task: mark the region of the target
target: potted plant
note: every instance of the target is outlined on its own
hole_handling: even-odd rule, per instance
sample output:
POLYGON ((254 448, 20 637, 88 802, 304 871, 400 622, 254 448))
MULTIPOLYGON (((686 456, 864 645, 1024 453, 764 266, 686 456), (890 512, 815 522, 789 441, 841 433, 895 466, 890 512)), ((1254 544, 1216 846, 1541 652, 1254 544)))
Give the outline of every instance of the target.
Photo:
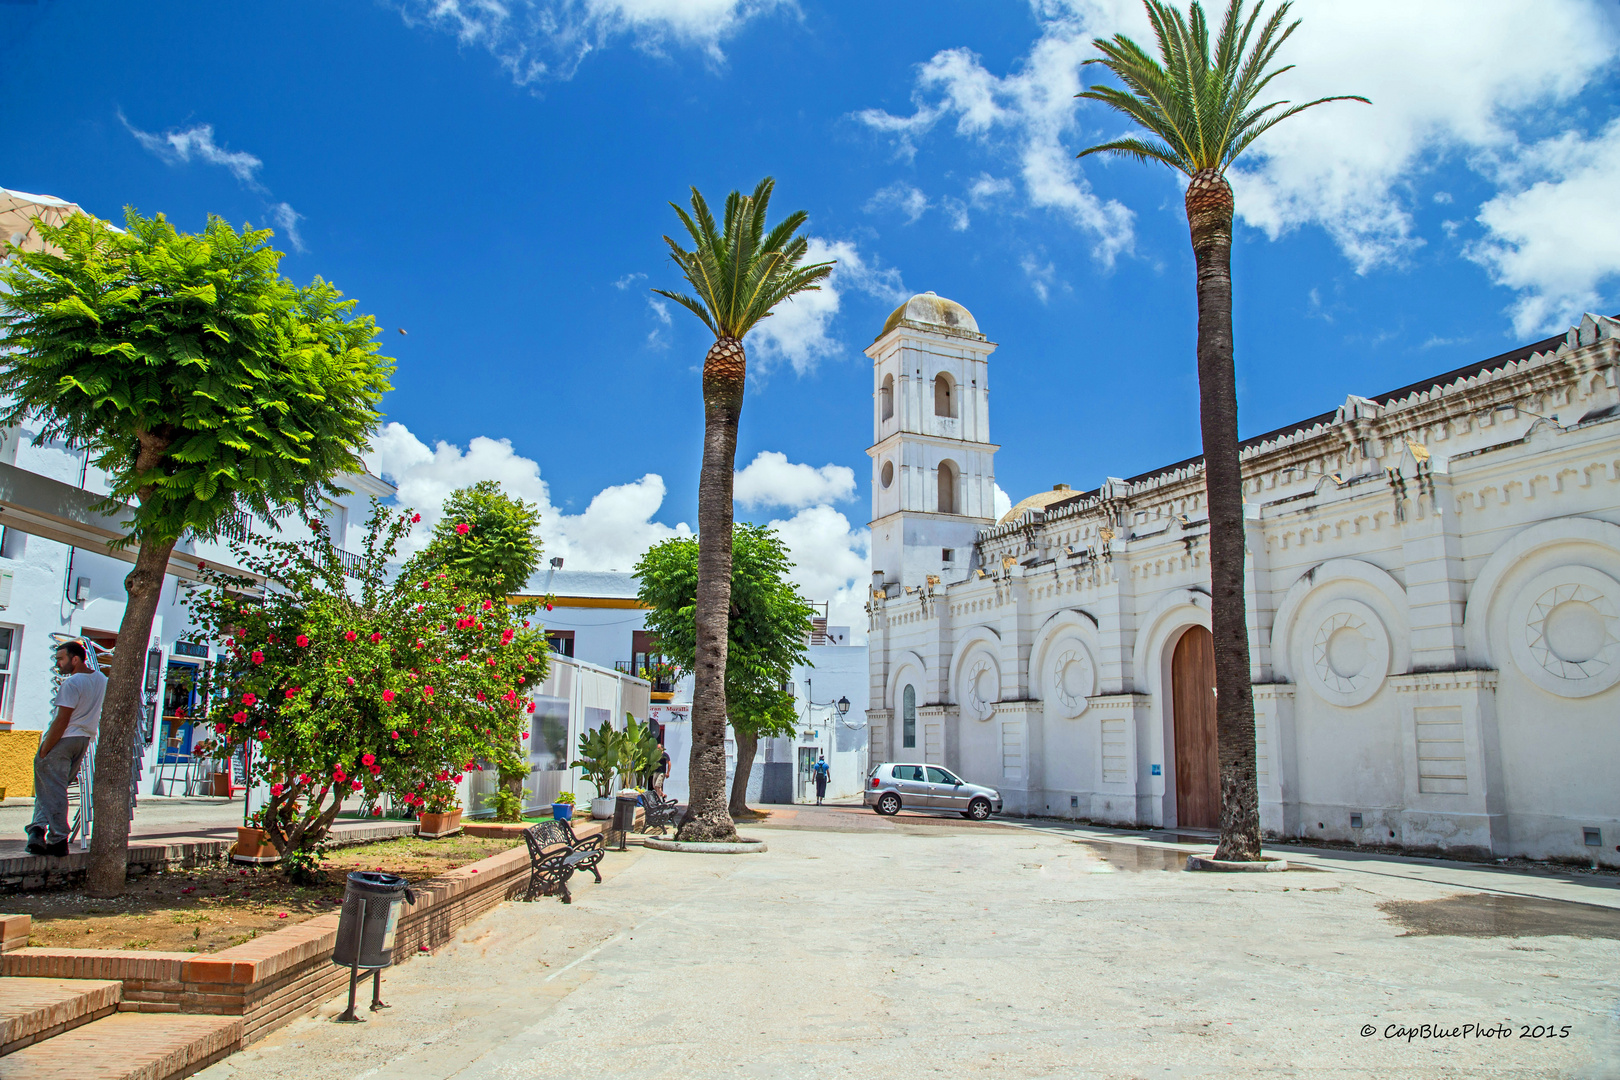
POLYGON ((446 780, 434 780, 428 784, 423 793, 423 808, 419 818, 418 835, 425 838, 438 838, 451 835, 461 831, 462 808, 459 803, 456 785, 446 780))
POLYGON ((281 859, 281 853, 270 839, 268 832, 263 826, 263 809, 250 815, 250 825, 237 827, 238 840, 231 850, 230 856, 233 861, 260 864, 276 863, 281 859))
POLYGON ((571 820, 576 798, 572 792, 565 791, 558 795, 552 805, 552 815, 554 820, 561 821, 567 821, 571 820))
POLYGON ((615 777, 619 770, 623 736, 612 728, 610 721, 605 720, 597 730, 588 729, 581 734, 579 742, 580 757, 571 763, 572 767, 581 769, 585 777, 595 788, 597 795, 591 802, 592 819, 605 820, 612 816, 613 804, 612 790, 615 777))

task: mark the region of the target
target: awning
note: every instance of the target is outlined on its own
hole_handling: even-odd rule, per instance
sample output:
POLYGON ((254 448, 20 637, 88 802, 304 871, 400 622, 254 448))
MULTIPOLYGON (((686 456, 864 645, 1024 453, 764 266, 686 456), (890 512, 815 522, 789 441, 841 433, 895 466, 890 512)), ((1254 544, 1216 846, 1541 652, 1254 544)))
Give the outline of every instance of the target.
POLYGON ((70 214, 83 212, 78 205, 52 196, 40 195, 0 188, 0 240, 7 241, 27 251, 40 251, 45 247, 34 219, 40 219, 50 225, 60 225, 70 214))

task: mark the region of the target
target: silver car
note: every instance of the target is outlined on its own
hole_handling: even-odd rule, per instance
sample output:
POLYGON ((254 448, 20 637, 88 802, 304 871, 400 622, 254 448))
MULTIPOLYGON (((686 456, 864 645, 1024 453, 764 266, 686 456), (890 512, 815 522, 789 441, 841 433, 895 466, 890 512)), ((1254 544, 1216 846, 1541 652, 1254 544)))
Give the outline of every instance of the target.
POLYGON ((967 783, 942 767, 917 763, 884 762, 872 770, 863 794, 864 803, 881 815, 894 815, 901 809, 940 811, 954 811, 969 819, 981 821, 1002 810, 1002 798, 995 789, 967 783))

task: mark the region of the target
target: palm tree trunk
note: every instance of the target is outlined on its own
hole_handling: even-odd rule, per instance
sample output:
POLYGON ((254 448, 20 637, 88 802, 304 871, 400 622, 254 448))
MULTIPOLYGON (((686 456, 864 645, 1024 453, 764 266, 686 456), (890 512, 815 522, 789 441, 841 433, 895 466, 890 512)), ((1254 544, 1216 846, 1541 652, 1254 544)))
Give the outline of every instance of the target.
POLYGON ((85 886, 86 895, 98 898, 116 897, 125 890, 131 807, 131 776, 143 681, 145 654, 175 540, 164 542, 142 543, 133 569, 126 577, 127 604, 119 630, 115 664, 106 689, 94 768, 93 825, 85 886))
POLYGON ((1246 613, 1244 503, 1240 466, 1235 382, 1230 259, 1234 202, 1230 186, 1216 170, 1204 170, 1192 176, 1185 199, 1197 272, 1198 334, 1197 343, 1201 422, 1210 531, 1210 563, 1221 806, 1221 827, 1216 859, 1253 862, 1262 856, 1258 806, 1255 732, 1246 613))
POLYGON ((725 782, 726 675, 732 563, 733 476, 738 428, 744 395, 746 358, 741 341, 722 337, 709 349, 704 366, 705 437, 699 489, 699 559, 695 617, 696 637, 691 751, 689 761, 689 804, 676 838, 683 841, 728 841, 736 838, 736 829, 727 809, 725 782))
POLYGON ((731 788, 729 813, 734 818, 751 813, 745 803, 753 763, 757 753, 758 743, 758 735, 750 731, 736 730, 737 754, 736 769, 731 788))

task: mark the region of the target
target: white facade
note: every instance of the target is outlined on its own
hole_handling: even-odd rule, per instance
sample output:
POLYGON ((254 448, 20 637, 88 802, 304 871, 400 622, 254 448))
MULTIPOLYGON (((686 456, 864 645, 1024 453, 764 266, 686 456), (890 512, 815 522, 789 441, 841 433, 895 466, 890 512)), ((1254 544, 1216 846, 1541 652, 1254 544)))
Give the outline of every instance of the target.
MULTIPOLYGON (((1620 685, 1620 322, 1590 315, 1566 335, 1372 399, 1351 395, 1339 409, 1245 443, 1249 611, 1263 824, 1271 834, 1620 864, 1620 685)), ((896 511, 874 485, 874 589, 870 606, 871 758, 925 758, 1000 789, 1010 812, 1155 826, 1188 825, 1178 808, 1176 701, 1193 701, 1195 669, 1172 659, 1188 628, 1209 626, 1207 523, 1201 465, 1197 459, 1083 492, 1055 491, 1027 501, 975 536, 971 568, 918 579, 914 569, 937 553, 879 547, 878 527, 896 511)), ((1188 751, 1182 764, 1187 784, 1204 781, 1188 751)), ((879 364, 891 331, 871 350, 879 364)))

